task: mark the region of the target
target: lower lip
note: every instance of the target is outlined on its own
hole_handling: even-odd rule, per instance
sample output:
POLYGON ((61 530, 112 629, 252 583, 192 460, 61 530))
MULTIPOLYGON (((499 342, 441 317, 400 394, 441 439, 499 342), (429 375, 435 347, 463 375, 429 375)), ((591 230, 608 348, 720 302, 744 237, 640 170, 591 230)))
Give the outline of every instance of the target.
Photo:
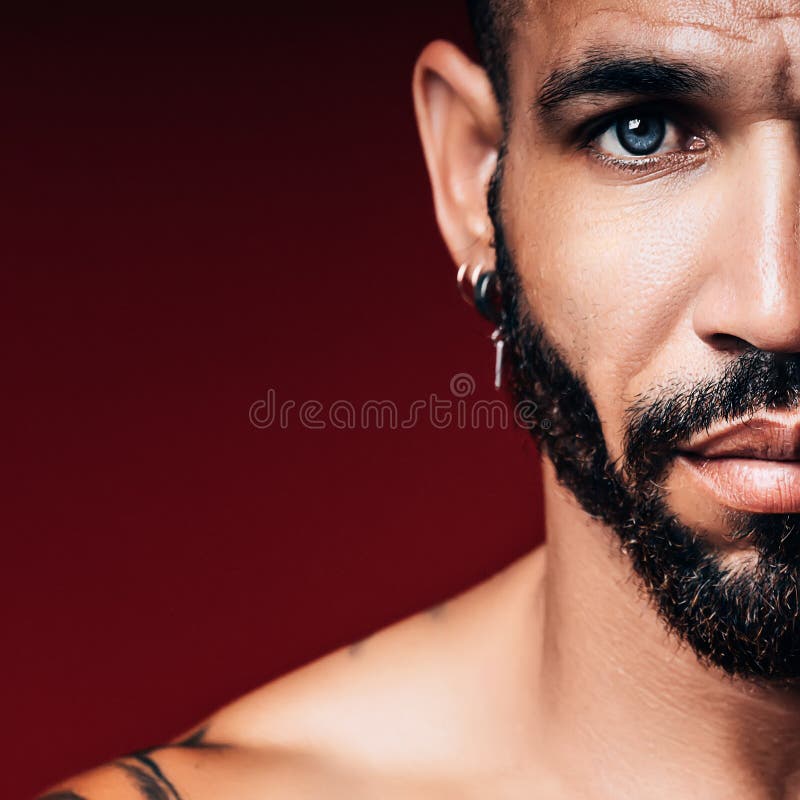
POLYGON ((693 475, 706 490, 711 492, 719 502, 738 510, 762 513, 789 513, 800 512, 800 461, 775 461, 747 458, 707 458, 689 453, 681 453, 677 459, 686 464, 693 475))

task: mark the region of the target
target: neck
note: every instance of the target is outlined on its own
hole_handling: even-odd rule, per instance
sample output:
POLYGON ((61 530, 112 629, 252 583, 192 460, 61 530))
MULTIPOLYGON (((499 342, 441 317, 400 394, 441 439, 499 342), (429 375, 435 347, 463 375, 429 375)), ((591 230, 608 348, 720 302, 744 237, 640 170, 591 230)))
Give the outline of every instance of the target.
POLYGON ((648 798, 670 796, 715 798, 800 798, 800 696, 783 689, 759 686, 705 666, 667 629, 644 594, 625 555, 620 551, 616 534, 584 512, 570 492, 557 484, 551 462, 542 458, 547 538, 546 561, 542 585, 544 616, 539 693, 540 719, 555 760, 560 752, 573 754, 560 768, 591 789, 587 796, 648 798))

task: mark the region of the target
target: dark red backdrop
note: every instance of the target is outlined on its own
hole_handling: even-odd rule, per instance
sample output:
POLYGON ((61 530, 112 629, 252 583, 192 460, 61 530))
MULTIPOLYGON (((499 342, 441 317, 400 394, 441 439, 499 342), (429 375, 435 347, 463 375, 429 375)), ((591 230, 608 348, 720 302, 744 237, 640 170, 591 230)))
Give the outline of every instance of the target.
POLYGON ((257 430, 248 421, 248 408, 274 387, 279 400, 393 400, 402 408, 433 393, 447 398, 454 373, 473 374, 483 397, 492 398, 489 330, 457 296, 453 269, 437 231, 412 111, 410 79, 414 58, 427 40, 441 35, 469 42, 461 2, 290 4, 284 11, 222 4, 213 14, 198 6, 155 12, 78 8, 32 12, 3 24, 0 126, 2 195, 3 533, 3 797, 27 797, 55 779, 117 754, 170 737, 245 690, 486 577, 539 540, 542 519, 535 450, 520 431, 439 429, 425 421, 410 430, 305 430, 296 420, 286 429, 257 430))

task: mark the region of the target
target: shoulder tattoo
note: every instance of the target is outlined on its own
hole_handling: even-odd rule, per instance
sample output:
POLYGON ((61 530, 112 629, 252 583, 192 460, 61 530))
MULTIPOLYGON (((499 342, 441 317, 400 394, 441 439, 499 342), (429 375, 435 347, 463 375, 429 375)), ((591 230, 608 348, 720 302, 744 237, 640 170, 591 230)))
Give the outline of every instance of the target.
MULTIPOLYGON (((180 742, 155 747, 135 752, 114 761, 110 765, 124 772, 144 800, 184 800, 174 783, 165 773, 154 757, 158 752, 174 750, 225 749, 225 745, 209 743, 205 741, 206 729, 199 729, 180 742)), ((42 796, 37 800, 90 800, 70 790, 62 790, 42 796)))

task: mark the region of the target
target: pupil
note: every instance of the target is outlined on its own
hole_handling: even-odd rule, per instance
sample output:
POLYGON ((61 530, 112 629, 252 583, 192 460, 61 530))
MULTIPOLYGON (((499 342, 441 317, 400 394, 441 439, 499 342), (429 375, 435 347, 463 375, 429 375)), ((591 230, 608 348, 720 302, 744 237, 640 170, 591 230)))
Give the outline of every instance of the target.
POLYGON ((656 151, 662 145, 666 131, 666 126, 663 118, 656 116, 640 116, 623 117, 619 119, 616 126, 618 139, 624 148, 634 155, 648 155, 656 151))

